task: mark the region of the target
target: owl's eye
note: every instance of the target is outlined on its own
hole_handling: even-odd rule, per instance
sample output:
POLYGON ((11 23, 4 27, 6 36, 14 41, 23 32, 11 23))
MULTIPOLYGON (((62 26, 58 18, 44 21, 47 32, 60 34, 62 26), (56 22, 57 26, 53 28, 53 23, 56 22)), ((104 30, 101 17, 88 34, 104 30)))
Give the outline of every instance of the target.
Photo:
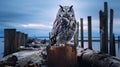
POLYGON ((61 15, 58 16, 61 17, 61 15))
POLYGON ((59 15, 59 17, 62 17, 64 15, 59 15))
POLYGON ((69 8, 68 12, 72 11, 70 10, 69 8))
POLYGON ((71 16, 74 17, 74 15, 71 16))
POLYGON ((69 15, 72 17, 74 17, 74 15, 69 15))

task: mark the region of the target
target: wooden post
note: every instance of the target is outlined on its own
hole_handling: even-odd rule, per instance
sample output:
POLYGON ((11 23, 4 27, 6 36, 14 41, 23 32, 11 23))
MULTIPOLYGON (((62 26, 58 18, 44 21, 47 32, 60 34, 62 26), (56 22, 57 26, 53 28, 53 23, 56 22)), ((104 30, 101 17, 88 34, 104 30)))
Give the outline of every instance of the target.
POLYGON ((47 60, 48 62, 47 63, 48 67, 77 67, 77 56, 75 52, 73 50, 73 46, 70 46, 70 44, 65 45, 67 46, 50 46, 47 53, 47 60))
POLYGON ((113 33, 111 39, 111 43, 110 47, 111 45, 110 50, 110 55, 115 56, 116 56, 116 52, 115 43, 115 37, 113 33))
POLYGON ((16 50, 16 46, 15 48, 16 44, 16 29, 4 29, 4 38, 5 36, 4 41, 4 56, 8 55, 15 52, 16 50))
POLYGON ((51 45, 51 33, 49 31, 49 45, 51 45))
POLYGON ((104 41, 104 26, 103 22, 104 18, 103 20, 104 16, 104 14, 101 9, 99 13, 100 25, 100 51, 104 53, 105 52, 104 41))
POLYGON ((19 46, 25 46, 25 38, 24 33, 21 33, 21 45, 19 46))
POLYGON ((78 39, 79 41, 79 22, 77 22, 77 45, 76 45, 77 47, 79 43, 78 39))
POLYGON ((81 25, 81 47, 84 48, 84 37, 83 26, 83 18, 80 19, 81 25))
POLYGON ((120 49, 120 36, 118 36, 118 49, 120 49))
POLYGON ((91 49, 92 49, 92 29, 91 31, 92 27, 91 20, 91 16, 88 16, 88 48, 91 49))
POLYGON ((100 31, 101 35, 100 33, 101 37, 100 35, 101 39, 101 43, 100 41, 101 48, 101 52, 106 53, 108 53, 108 9, 107 2, 104 2, 104 12, 100 11, 100 31))
POLYGON ((76 27, 77 27, 76 32, 74 36, 74 49, 76 52, 76 47, 78 44, 78 40, 79 28, 79 22, 77 22, 76 27))
POLYGON ((104 43, 105 46, 105 53, 108 53, 108 6, 106 1, 104 4, 104 28, 105 34, 104 32, 105 44, 104 43))
POLYGON ((110 9, 110 55, 113 55, 112 51, 113 53, 113 44, 114 46, 113 41, 113 9, 110 9))
POLYGON ((25 33, 23 33, 23 45, 25 48, 25 33))
POLYGON ((25 48, 27 46, 28 36, 28 34, 24 34, 25 38, 25 48))
POLYGON ((21 44, 21 32, 18 31, 16 36, 17 44, 17 48, 18 50, 21 44))

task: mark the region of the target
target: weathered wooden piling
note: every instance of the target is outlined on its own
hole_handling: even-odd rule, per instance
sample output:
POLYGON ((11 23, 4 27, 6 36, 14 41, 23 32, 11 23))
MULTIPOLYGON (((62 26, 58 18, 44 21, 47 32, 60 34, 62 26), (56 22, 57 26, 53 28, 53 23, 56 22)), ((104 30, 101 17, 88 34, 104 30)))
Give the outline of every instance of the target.
POLYGON ((115 37, 113 33, 111 39, 110 51, 110 55, 115 56, 116 56, 116 52, 115 43, 115 37))
MULTIPOLYGON (((74 36, 74 50, 77 50, 76 49, 76 45, 77 47, 79 43, 78 39, 79 41, 79 22, 77 22, 76 27, 77 27, 76 32, 74 36)), ((77 51, 75 51, 75 52, 76 52, 77 51)))
POLYGON ((110 9, 110 39, 111 39, 113 31, 113 9, 110 9))
POLYGON ((88 16, 88 48, 91 49, 92 49, 92 27, 91 20, 91 16, 88 16))
POLYGON ((105 44, 104 43, 105 46, 105 53, 108 53, 108 6, 106 1, 104 4, 104 30, 105 34, 104 32, 105 44))
POLYGON ((27 46, 28 38, 28 34, 24 34, 25 38, 25 48, 27 46))
POLYGON ((4 56, 5 56, 12 53, 16 52, 16 29, 4 29, 4 56))
POLYGON ((100 43, 101 47, 101 52, 106 53, 108 53, 108 7, 107 2, 104 2, 104 12, 101 11, 101 9, 99 13, 100 17, 99 15, 100 19, 100 32, 101 44, 100 43))
POLYGON ((76 52, 72 51, 74 50, 73 46, 67 45, 69 46, 51 46, 48 48, 47 55, 48 67, 77 67, 77 59, 76 52))
POLYGON ((77 47, 79 44, 79 22, 77 22, 77 47))
POLYGON ((103 23, 102 19, 103 21, 103 13, 101 9, 99 12, 99 16, 100 24, 99 29, 100 27, 100 33, 103 33, 102 29, 103 31, 103 26, 102 21, 103 23))
POLYGON ((50 37, 51 33, 49 31, 49 43, 51 46, 51 35, 50 37))
POLYGON ((19 46, 25 46, 25 34, 23 33, 21 33, 21 45, 19 46))
POLYGON ((104 26, 103 22, 104 18, 104 14, 101 9, 99 12, 100 25, 100 50, 101 52, 105 52, 105 46, 104 45, 105 43, 104 40, 105 42, 104 37, 104 26))
POLYGON ((114 41, 115 43, 114 39, 113 28, 113 9, 110 9, 110 55, 116 56, 114 55, 116 55, 115 52, 115 44, 114 41))
POLYGON ((79 22, 77 22, 76 28, 77 26, 76 32, 74 36, 74 45, 78 46, 76 45, 78 45, 78 41, 79 31, 79 22))
POLYGON ((118 48, 120 48, 120 36, 118 36, 118 48))
POLYGON ((84 48, 84 37, 83 26, 83 18, 80 19, 81 25, 81 47, 84 48))
POLYGON ((17 44, 17 48, 18 50, 21 44, 21 32, 18 31, 16 36, 17 44))

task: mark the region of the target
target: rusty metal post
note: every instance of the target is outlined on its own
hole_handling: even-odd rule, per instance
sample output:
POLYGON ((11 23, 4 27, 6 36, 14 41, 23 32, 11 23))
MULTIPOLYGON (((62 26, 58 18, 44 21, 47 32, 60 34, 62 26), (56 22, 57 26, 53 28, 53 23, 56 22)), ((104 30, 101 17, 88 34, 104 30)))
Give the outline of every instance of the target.
POLYGON ((91 49, 92 49, 92 27, 91 20, 91 16, 88 16, 88 48, 91 49))
POLYGON ((113 49, 114 51, 113 44, 114 46, 113 41, 113 9, 110 9, 110 55, 113 55, 113 49))
POLYGON ((104 28, 105 34, 104 32, 105 44, 104 43, 105 46, 105 53, 108 53, 108 7, 107 2, 104 2, 104 28))
POLYGON ((16 29, 4 29, 4 56, 8 55, 15 52, 16 50, 16 29))
POLYGON ((84 48, 84 37, 83 26, 83 18, 80 19, 81 25, 81 47, 84 48))

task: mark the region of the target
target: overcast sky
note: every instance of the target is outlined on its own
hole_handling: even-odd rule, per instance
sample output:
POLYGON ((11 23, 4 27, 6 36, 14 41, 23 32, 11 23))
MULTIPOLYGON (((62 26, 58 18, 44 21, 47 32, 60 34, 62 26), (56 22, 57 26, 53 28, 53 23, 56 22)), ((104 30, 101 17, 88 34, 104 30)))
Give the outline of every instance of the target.
POLYGON ((93 36, 95 37, 99 35, 99 10, 103 10, 104 4, 105 1, 109 2, 108 3, 108 7, 110 11, 110 8, 114 9, 114 32, 116 36, 119 35, 120 35, 120 30, 119 32, 120 26, 120 0, 4 0, 0 0, 0 36, 3 36, 5 27, 6 28, 16 28, 18 32, 19 31, 26 33, 30 36, 48 36, 48 33, 51 31, 52 25, 56 17, 57 11, 58 13, 59 5, 68 6, 73 5, 73 7, 75 14, 76 19, 78 22, 80 18, 84 18, 84 26, 85 36, 87 36, 87 16, 92 16, 92 32, 93 36))

